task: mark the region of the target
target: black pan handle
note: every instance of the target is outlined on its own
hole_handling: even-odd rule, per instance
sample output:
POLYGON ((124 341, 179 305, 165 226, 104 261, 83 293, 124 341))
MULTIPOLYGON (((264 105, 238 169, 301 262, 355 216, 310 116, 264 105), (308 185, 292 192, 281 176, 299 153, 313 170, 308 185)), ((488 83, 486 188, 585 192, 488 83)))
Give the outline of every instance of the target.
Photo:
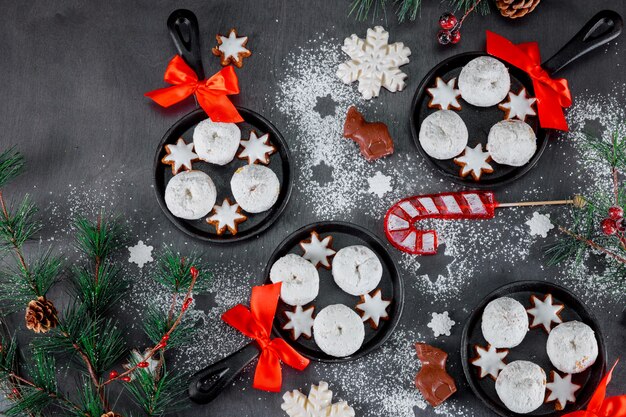
POLYGON ((615 39, 621 34, 623 26, 623 21, 620 14, 611 10, 605 10, 596 14, 568 43, 542 65, 542 66, 549 74, 553 74, 559 71, 573 61, 591 51, 615 39))
POLYGON ((192 377, 189 389, 189 395, 192 400, 197 403, 202 404, 208 403, 217 397, 249 363, 259 356, 260 351, 256 343, 252 342, 225 358, 213 364, 198 372, 192 377))
POLYGON ((202 61, 199 34, 199 24, 196 16, 192 11, 185 9, 177 9, 171 13, 167 20, 167 24, 170 34, 179 53, 185 61, 195 72, 200 80, 205 78, 202 61))

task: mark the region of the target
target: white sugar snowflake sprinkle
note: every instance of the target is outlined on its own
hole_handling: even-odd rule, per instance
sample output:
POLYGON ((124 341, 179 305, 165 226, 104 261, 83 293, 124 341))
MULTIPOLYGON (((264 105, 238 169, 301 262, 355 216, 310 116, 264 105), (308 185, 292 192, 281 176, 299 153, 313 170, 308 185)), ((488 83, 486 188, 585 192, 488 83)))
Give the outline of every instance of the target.
POLYGON ((451 336, 451 329, 456 323, 454 320, 450 319, 448 311, 444 311, 443 313, 439 313, 433 312, 431 321, 426 325, 433 330, 435 338, 442 335, 451 336))
POLYGON ((550 219, 549 215, 544 215, 534 211, 532 218, 528 220, 525 224, 529 226, 531 235, 538 235, 544 238, 546 238, 549 231, 555 227, 552 223, 550 219))
POLYGON ((130 254, 128 261, 132 263, 135 263, 141 268, 147 263, 154 261, 152 255, 153 246, 145 245, 143 241, 139 240, 136 246, 128 247, 130 254))
POLYGON ((368 29, 366 39, 361 39, 354 34, 344 40, 343 51, 352 59, 339 65, 337 75, 346 85, 355 81, 359 81, 358 90, 366 100, 379 95, 380 89, 384 87, 391 92, 402 91, 406 84, 404 79, 408 76, 398 68, 408 63, 411 50, 401 42, 388 44, 389 33, 380 26, 376 26, 372 29, 368 29))
POLYGON ((368 192, 375 194, 381 199, 387 192, 392 192, 391 177, 387 176, 383 174, 378 170, 373 177, 367 179, 369 186, 368 192))

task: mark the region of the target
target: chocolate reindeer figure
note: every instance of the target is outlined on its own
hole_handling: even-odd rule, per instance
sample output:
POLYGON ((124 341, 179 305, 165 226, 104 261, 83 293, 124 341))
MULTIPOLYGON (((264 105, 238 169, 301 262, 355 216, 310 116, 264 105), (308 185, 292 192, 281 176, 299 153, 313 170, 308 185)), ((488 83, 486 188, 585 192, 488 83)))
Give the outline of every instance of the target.
POLYGON ((353 105, 348 110, 344 126, 344 137, 348 138, 356 142, 359 146, 361 154, 369 161, 383 157, 392 154, 394 150, 393 141, 385 124, 380 122, 367 122, 359 111, 353 105))
POLYGON ((446 363, 448 355, 442 350, 423 343, 417 343, 415 345, 418 357, 422 363, 422 368, 418 373, 415 380, 416 385, 428 403, 434 407, 439 405, 456 392, 456 386, 454 380, 446 371, 446 363))

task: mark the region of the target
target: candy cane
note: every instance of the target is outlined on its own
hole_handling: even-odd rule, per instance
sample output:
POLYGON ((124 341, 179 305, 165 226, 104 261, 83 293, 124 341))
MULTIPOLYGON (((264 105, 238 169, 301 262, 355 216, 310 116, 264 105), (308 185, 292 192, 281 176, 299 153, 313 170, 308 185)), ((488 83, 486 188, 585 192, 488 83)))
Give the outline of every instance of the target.
POLYGON ((404 252, 417 255, 436 255, 438 245, 437 234, 435 230, 421 230, 417 228, 416 222, 425 219, 444 219, 448 220, 471 219, 487 219, 495 217, 495 209, 499 207, 533 206, 538 205, 571 204, 579 206, 584 205, 584 200, 578 195, 571 200, 507 203, 499 203, 492 191, 466 191, 462 192, 433 194, 409 197, 399 201, 388 210, 384 220, 386 237, 393 246, 404 252))

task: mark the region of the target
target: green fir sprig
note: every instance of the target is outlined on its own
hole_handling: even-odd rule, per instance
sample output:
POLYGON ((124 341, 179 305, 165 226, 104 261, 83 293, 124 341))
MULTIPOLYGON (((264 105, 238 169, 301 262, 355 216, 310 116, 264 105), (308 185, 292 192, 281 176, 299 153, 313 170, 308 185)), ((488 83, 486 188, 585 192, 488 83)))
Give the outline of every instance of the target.
POLYGON ((186 374, 173 372, 167 364, 167 350, 179 347, 188 340, 195 329, 195 322, 186 315, 192 304, 194 292, 206 289, 210 278, 200 257, 195 254, 185 258, 167 249, 158 259, 154 281, 160 284, 171 302, 162 305, 156 302, 146 309, 143 324, 146 335, 154 345, 136 360, 131 359, 124 371, 116 372, 114 368, 124 360, 130 349, 124 337, 124 328, 114 316, 112 307, 122 302, 130 287, 130 281, 123 273, 116 254, 125 244, 124 231, 119 218, 101 213, 94 220, 79 216, 74 222, 76 234, 75 245, 81 255, 80 260, 65 271, 62 262, 48 250, 28 259, 23 247, 42 229, 36 206, 27 198, 14 208, 7 204, 2 193, 2 187, 24 170, 24 159, 13 149, 0 154, 0 240, 10 262, 0 269, 0 300, 4 314, 22 310, 33 300, 46 294, 63 273, 69 273, 73 300, 60 312, 46 304, 53 325, 37 329, 43 333, 31 341, 31 351, 24 367, 18 366, 18 349, 15 339, 0 340, 0 384, 11 404, 4 413, 8 416, 52 416, 99 417, 115 408, 122 408, 125 416, 137 415, 127 401, 109 403, 111 383, 121 383, 124 397, 131 398, 145 416, 163 416, 179 409, 186 398, 186 374), (71 397, 60 391, 57 382, 61 367, 79 373, 71 397), (156 361, 155 369, 147 369, 147 361, 156 361))
POLYGON ((572 208, 570 221, 556 226, 561 233, 561 238, 547 248, 546 252, 549 257, 549 263, 553 265, 561 263, 567 260, 572 260, 576 268, 581 264, 590 250, 604 255, 611 266, 603 280, 622 287, 626 287, 626 221, 622 219, 608 219, 609 208, 614 208, 623 210, 626 205, 626 190, 619 179, 626 171, 626 136, 618 129, 613 132, 608 139, 587 134, 583 136, 582 144, 585 158, 599 168, 605 167, 611 173, 612 185, 611 190, 585 197, 585 206, 572 208), (615 223, 615 229, 603 230, 602 225, 606 221, 615 223))

